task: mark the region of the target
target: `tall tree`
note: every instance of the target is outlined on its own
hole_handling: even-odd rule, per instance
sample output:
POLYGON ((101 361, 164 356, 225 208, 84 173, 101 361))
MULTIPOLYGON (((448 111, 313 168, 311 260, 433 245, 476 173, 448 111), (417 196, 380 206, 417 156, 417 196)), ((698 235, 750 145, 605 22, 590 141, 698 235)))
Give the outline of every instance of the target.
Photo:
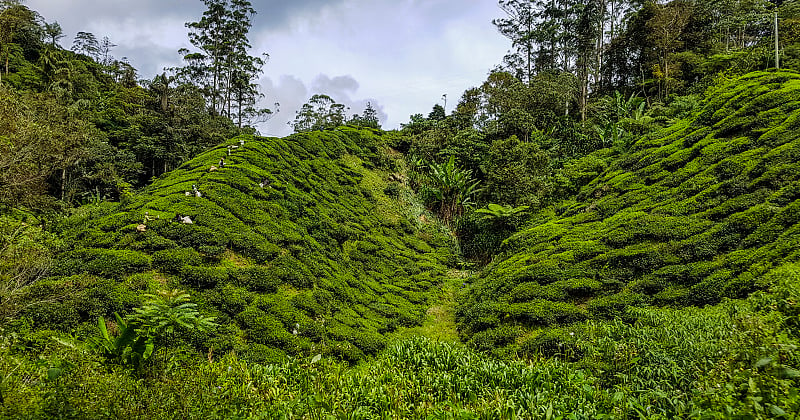
POLYGON ((101 63, 105 66, 109 66, 113 61, 113 56, 110 55, 111 50, 117 46, 117 44, 115 44, 105 35, 98 45, 98 52, 101 59, 101 63))
POLYGON ((295 120, 291 123, 295 132, 305 132, 340 126, 344 123, 347 109, 345 105, 337 103, 334 99, 327 95, 323 94, 314 94, 306 104, 305 104, 297 111, 295 120))
POLYGON ((200 21, 185 24, 189 30, 189 41, 203 52, 188 55, 184 57, 191 67, 191 75, 197 76, 202 75, 205 80, 192 80, 200 83, 211 102, 211 112, 218 113, 219 95, 222 76, 224 59, 227 45, 227 35, 226 31, 227 21, 227 0, 203 0, 207 8, 200 21))
MULTIPOLYGON (((0 59, 4 58, 5 64, 5 75, 7 76, 9 72, 9 61, 11 53, 11 44, 15 42, 15 36, 27 28, 36 27, 36 22, 37 14, 21 4, 20 0, 0 0, 0 59)), ((0 75, 0 82, 2 82, 2 75, 0 75)))
POLYGON ((444 120, 446 117, 445 109, 441 105, 437 104, 435 104, 428 116, 428 119, 433 120, 444 120))
POLYGON ((86 55, 96 60, 98 59, 101 51, 100 49, 100 45, 95 35, 89 32, 81 31, 77 33, 72 46, 72 51, 86 55))
MULTIPOLYGON (((579 84, 579 99, 578 104, 582 122, 586 120, 586 113, 590 89, 590 75, 599 73, 602 58, 599 52, 603 45, 597 41, 602 40, 603 30, 601 22, 604 13, 603 0, 590 0, 581 8, 576 27, 575 47, 577 55, 576 62, 576 73, 579 84)), ((597 76, 594 81, 597 82, 597 76)))
POLYGON ((364 123, 364 125, 375 128, 380 128, 380 123, 377 110, 371 105, 371 102, 367 102, 366 107, 362 113, 361 119, 364 123))
POLYGON ((496 19, 492 21, 501 34, 511 40, 512 49, 504 58, 505 68, 514 73, 523 81, 531 80, 535 70, 535 52, 534 31, 537 22, 536 17, 537 12, 533 0, 499 0, 499 6, 506 14, 506 18, 496 19))
POLYGON ((251 46, 248 39, 253 17, 256 13, 249 0, 204 0, 207 9, 199 21, 185 24, 189 29, 189 40, 201 52, 191 53, 187 50, 181 50, 188 65, 178 70, 178 74, 184 79, 201 87, 210 103, 210 110, 217 115, 224 115, 237 120, 239 125, 253 118, 260 118, 273 112, 267 109, 256 109, 256 104, 262 96, 255 82, 261 73, 267 57, 251 56, 249 50, 251 46))
POLYGON ((44 28, 45 32, 50 41, 52 47, 57 47, 59 40, 64 37, 63 30, 58 22, 56 21, 50 23, 46 23, 44 28))
POLYGON ((656 78, 659 82, 659 100, 663 100, 668 94, 674 78, 669 72, 674 65, 671 60, 671 56, 682 44, 681 35, 689 20, 692 12, 690 2, 683 0, 676 0, 664 5, 656 4, 655 14, 648 24, 650 31, 650 37, 659 52, 659 66, 655 73, 656 78))

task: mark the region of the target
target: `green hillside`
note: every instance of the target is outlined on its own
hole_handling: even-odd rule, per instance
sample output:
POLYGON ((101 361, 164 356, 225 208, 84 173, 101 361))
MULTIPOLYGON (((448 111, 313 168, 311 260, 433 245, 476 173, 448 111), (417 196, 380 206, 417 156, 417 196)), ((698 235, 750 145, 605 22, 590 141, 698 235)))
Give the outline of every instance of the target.
POLYGON ((800 74, 790 71, 754 72, 710 88, 702 108, 691 116, 638 140, 628 152, 614 156, 608 148, 583 158, 576 168, 604 167, 600 175, 581 189, 575 200, 563 202, 533 218, 537 220, 505 242, 502 255, 483 271, 457 309, 462 335, 479 348, 509 347, 532 355, 546 343, 548 334, 529 333, 538 328, 592 319, 635 318, 624 310, 629 306, 664 305, 703 305, 729 298, 739 298, 764 287, 762 276, 774 267, 800 259, 800 74))
POLYGON ((0 419, 337 419, 752 420, 800 419, 800 0, 541 1, 439 2, 424 8, 396 2, 327 2, 324 13, 296 2, 274 2, 261 11, 248 0, 194 0, 163 7, 141 3, 133 14, 110 8, 48 7, 36 12, 23 0, 0 0, 0 419), (376 30, 387 18, 409 33, 376 30), (300 62, 282 53, 303 45, 300 62), (491 38, 490 27, 507 40, 504 48, 491 38), (394 70, 379 60, 393 53, 394 70), (286 133, 286 138, 263 137, 260 133, 286 133), (472 37, 452 34, 473 27, 472 37), (476 65, 490 71, 477 77, 476 65))
POLYGON ((162 289, 187 288, 205 315, 215 316, 219 325, 213 334, 194 334, 185 338, 195 346, 222 354, 234 350, 247 359, 264 362, 282 359, 283 354, 329 353, 351 361, 383 349, 385 334, 402 327, 421 323, 431 288, 440 283, 446 271, 445 264, 453 259, 449 240, 434 225, 418 222, 399 198, 391 198, 383 192, 389 185, 388 173, 374 166, 381 156, 391 164, 382 149, 385 133, 344 127, 337 130, 299 134, 282 139, 240 136, 206 152, 157 180, 141 194, 127 197, 120 206, 96 207, 66 220, 59 226, 73 249, 58 256, 52 273, 58 276, 49 282, 53 289, 73 284, 77 292, 57 301, 32 306, 25 314, 41 328, 67 329, 100 316, 110 318, 113 312, 127 313, 141 302, 141 294, 162 289), (191 218, 191 225, 178 220, 176 216, 191 218))
POLYGON ((46 278, 33 284, 18 298, 26 307, 0 329, 0 418, 485 418, 698 418, 791 418, 798 410, 798 304, 800 293, 797 157, 800 75, 792 72, 754 73, 709 89, 705 104, 689 118, 641 138, 630 150, 603 149, 567 166, 588 179, 576 198, 532 215, 527 227, 505 241, 501 255, 471 278, 469 272, 448 270, 458 259, 446 230, 425 218, 403 181, 403 158, 386 146, 398 142, 396 134, 345 127, 278 138, 238 137, 204 153, 118 203, 87 205, 46 231, 20 221, 9 230, 27 231, 34 241, 18 248, 43 255, 43 243, 57 254, 46 278), (188 290, 197 307, 181 300, 163 304, 151 294, 174 289, 188 290), (464 344, 451 341, 453 307, 464 344), (157 346, 151 355, 139 336, 157 346), (197 321, 212 315, 217 326, 197 321))

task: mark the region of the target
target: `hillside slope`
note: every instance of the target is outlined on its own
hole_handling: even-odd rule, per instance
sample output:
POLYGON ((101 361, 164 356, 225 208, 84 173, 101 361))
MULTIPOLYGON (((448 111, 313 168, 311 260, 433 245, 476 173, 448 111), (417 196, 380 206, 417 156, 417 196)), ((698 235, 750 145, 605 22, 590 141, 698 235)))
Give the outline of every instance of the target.
POLYGON ((330 353, 351 361, 380 350, 385 342, 383 335, 401 326, 418 325, 423 318, 430 288, 440 283, 451 257, 449 239, 431 225, 421 224, 409 214, 401 201, 382 193, 388 184, 387 173, 374 167, 384 132, 343 127, 337 130, 294 135, 284 139, 239 137, 200 155, 178 169, 159 178, 145 192, 128 198, 119 208, 93 210, 65 221, 60 228, 70 236, 75 249, 60 256, 54 270, 60 276, 49 283, 56 287, 75 285, 79 292, 64 298, 60 303, 35 306, 26 314, 41 325, 65 328, 117 311, 126 312, 139 303, 142 292, 187 287, 204 312, 215 316, 221 325, 213 334, 185 337, 199 348, 213 348, 218 354, 233 350, 254 361, 269 361, 288 353, 330 353), (178 220, 177 216, 191 218, 191 225, 178 220))
POLYGON ((576 200, 564 203, 538 217, 540 221, 505 241, 503 256, 487 267, 460 303, 457 316, 462 333, 481 349, 510 345, 524 349, 542 345, 545 335, 528 333, 544 326, 568 324, 588 319, 625 316, 625 307, 647 305, 701 305, 743 296, 760 287, 759 279, 771 268, 800 259, 800 74, 791 71, 756 72, 711 88, 702 109, 689 118, 640 139, 628 152, 620 156, 598 177, 581 190, 576 200))

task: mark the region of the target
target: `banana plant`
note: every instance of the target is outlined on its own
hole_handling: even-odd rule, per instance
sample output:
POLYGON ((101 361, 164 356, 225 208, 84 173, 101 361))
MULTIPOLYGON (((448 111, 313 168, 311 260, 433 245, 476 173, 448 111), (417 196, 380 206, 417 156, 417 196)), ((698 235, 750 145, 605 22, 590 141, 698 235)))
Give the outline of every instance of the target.
POLYGON ((475 195, 480 191, 479 187, 480 181, 473 178, 472 171, 456 166, 454 156, 450 156, 449 160, 445 164, 433 163, 429 164, 430 172, 430 179, 434 186, 439 192, 436 197, 440 200, 440 207, 439 214, 446 223, 448 223, 458 216, 462 215, 464 209, 475 204, 473 200, 475 195))
POLYGON ((90 347, 95 349, 108 358, 127 365, 131 365, 137 368, 152 356, 154 349, 154 341, 152 336, 138 332, 135 326, 123 319, 118 313, 114 313, 115 318, 119 334, 113 337, 109 332, 104 318, 98 318, 99 335, 89 339, 88 343, 90 347))

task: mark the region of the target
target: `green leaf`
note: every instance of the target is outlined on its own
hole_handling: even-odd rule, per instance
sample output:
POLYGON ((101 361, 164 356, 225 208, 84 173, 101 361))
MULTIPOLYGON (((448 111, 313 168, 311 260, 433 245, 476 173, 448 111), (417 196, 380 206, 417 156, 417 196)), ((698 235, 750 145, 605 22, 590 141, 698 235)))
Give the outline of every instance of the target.
POLYGON ((770 409, 770 412, 774 415, 778 417, 787 415, 786 414, 786 412, 782 409, 779 407, 775 405, 772 405, 770 409))
POLYGON ((47 377, 48 381, 52 381, 56 379, 63 373, 62 369, 61 369, 57 367, 50 367, 47 371, 47 377))
POLYGON ((800 371, 790 368, 786 367, 782 367, 779 372, 779 376, 782 378, 789 379, 794 379, 800 377, 800 371))
POLYGON ((142 355, 142 359, 145 360, 149 359, 153 353, 154 349, 154 344, 152 340, 148 340, 148 341, 145 346, 145 349, 142 355))
POLYGON ((756 362, 755 367, 757 369, 762 368, 770 364, 773 360, 771 357, 766 357, 761 359, 756 362))
POLYGON ((318 354, 314 356, 311 361, 312 364, 316 363, 321 360, 322 356, 322 354, 318 354))
POLYGON ((104 318, 100 317, 98 319, 98 326, 100 330, 102 337, 106 340, 111 341, 110 337, 109 336, 104 318))

